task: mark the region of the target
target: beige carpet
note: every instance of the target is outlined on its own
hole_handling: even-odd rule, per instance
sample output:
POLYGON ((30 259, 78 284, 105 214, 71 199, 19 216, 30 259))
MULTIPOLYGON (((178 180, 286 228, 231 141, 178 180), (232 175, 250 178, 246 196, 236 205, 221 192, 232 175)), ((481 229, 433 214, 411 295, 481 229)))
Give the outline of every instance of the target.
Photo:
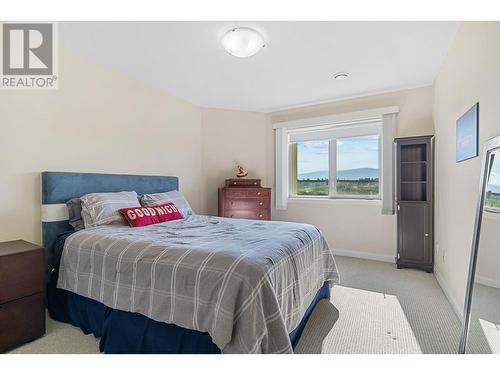
MULTIPOLYGON (((296 349, 296 353, 456 353, 459 339, 459 322, 433 275, 415 270, 397 270, 393 264, 343 257, 336 257, 342 284, 333 288, 331 301, 321 301, 313 312, 296 349)), ((86 336, 77 328, 47 318, 47 333, 44 337, 16 349, 12 353, 98 353, 98 342, 92 335, 86 336)))
POLYGON ((466 352, 472 354, 500 354, 500 289, 476 283, 475 282, 472 301, 470 327, 468 339, 468 343, 466 352))
POLYGON ((406 269, 397 270, 394 264, 343 257, 336 257, 342 285, 333 287, 330 303, 324 301, 315 309, 296 349, 298 353, 457 353, 460 335, 460 322, 433 275, 422 271, 406 269))

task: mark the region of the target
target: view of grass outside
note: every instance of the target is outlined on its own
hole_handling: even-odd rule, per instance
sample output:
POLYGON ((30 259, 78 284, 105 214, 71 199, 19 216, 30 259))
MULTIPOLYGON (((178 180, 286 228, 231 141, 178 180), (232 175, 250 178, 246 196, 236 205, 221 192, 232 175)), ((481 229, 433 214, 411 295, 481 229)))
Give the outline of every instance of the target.
POLYGON ((485 201, 485 208, 487 211, 494 212, 499 212, 500 214, 500 194, 498 193, 494 193, 490 191, 489 190, 486 194, 485 201))
POLYGON ((308 179, 306 180, 297 180, 297 195, 314 195, 323 196, 329 194, 329 184, 327 179, 313 180, 308 179))
POLYGON ((358 180, 337 180, 337 194, 363 195, 379 195, 379 183, 378 179, 363 178, 358 180))

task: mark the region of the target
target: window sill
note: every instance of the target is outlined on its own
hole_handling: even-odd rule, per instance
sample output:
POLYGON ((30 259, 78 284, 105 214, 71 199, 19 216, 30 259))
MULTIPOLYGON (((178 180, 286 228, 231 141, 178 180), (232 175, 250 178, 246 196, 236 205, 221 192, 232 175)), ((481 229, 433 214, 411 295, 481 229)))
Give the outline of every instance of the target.
POLYGON ((288 203, 305 203, 335 205, 359 205, 378 206, 382 205, 382 201, 379 199, 374 199, 352 198, 331 198, 323 197, 319 198, 313 197, 288 197, 288 203))

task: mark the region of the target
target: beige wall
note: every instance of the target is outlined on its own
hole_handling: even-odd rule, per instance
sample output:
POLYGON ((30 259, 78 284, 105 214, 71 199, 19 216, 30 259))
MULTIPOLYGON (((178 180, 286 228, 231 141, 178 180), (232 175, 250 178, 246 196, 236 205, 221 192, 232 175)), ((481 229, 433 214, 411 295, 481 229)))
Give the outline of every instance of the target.
POLYGON ((500 134, 500 22, 485 23, 464 22, 460 28, 435 81, 434 90, 434 117, 436 137, 436 243, 438 251, 436 255, 436 269, 439 280, 457 309, 461 310, 464 298, 475 212, 477 200, 481 158, 476 158, 459 163, 455 163, 455 121, 476 102, 480 102, 479 119, 479 141, 481 145, 489 138, 500 134))
MULTIPOLYGON (((392 260, 396 252, 396 216, 381 215, 381 204, 375 205, 369 203, 344 201, 325 204, 297 202, 289 202, 287 210, 274 210, 273 215, 274 219, 281 220, 311 223, 320 228, 325 235, 331 247, 335 249, 363 252, 376 259, 392 260)), ((305 118, 391 106, 399 106, 400 112, 398 116, 397 135, 402 136, 433 134, 432 107, 432 86, 377 95, 313 106, 271 113, 272 122, 288 121, 305 118)), ((270 160, 270 165, 274 167, 274 151, 270 160)))
POLYGON ((62 49, 59 56, 60 76, 59 89, 54 91, 0 91, 0 241, 22 238, 39 243, 41 239, 40 216, 40 172, 46 170, 175 175, 180 177, 180 187, 196 210, 201 209, 202 195, 199 188, 202 184, 200 159, 201 153, 200 109, 191 104, 147 87, 136 81, 82 59, 62 49))
POLYGON ((269 115, 259 113, 214 109, 202 109, 202 172, 205 203, 203 209, 205 213, 216 215, 217 211, 218 198, 217 194, 218 188, 223 186, 225 179, 235 177, 235 163, 241 163, 249 172, 249 178, 261 178, 264 186, 268 184, 267 169, 270 158, 268 145, 271 126, 269 115))
POLYGON ((434 130, 432 118, 432 108, 433 102, 431 85, 419 88, 363 97, 317 105, 275 112, 271 114, 272 122, 277 122, 288 121, 306 118, 330 115, 340 113, 351 112, 390 106, 399 106, 400 110, 398 117, 398 121, 397 136, 408 136, 429 134, 433 134, 434 130))

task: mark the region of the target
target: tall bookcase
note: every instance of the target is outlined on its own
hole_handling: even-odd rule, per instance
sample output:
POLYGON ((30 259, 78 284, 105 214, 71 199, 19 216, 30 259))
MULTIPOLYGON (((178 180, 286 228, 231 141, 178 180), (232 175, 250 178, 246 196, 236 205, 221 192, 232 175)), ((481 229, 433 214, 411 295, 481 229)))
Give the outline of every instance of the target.
POLYGON ((421 137, 395 138, 397 162, 397 176, 396 180, 397 202, 397 254, 396 263, 398 268, 418 268, 429 272, 433 272, 434 250, 433 252, 434 212, 433 200, 434 192, 434 136, 419 136, 421 137))

